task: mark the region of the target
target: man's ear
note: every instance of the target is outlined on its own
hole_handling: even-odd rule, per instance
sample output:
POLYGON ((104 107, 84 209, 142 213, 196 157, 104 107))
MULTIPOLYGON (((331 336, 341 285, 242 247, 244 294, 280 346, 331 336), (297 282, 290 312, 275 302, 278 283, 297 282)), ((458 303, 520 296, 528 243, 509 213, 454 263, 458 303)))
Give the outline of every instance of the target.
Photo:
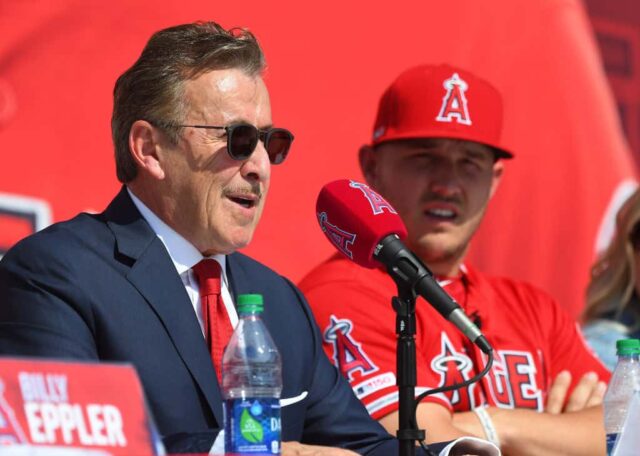
POLYGON ((368 185, 375 187, 375 183, 377 178, 377 166, 378 156, 373 148, 369 145, 362 145, 359 151, 359 162, 361 171, 368 185))
POLYGON ((504 162, 499 159, 493 165, 493 171, 492 180, 490 192, 490 199, 494 195, 498 187, 501 180, 504 169, 504 162))
POLYGON ((137 120, 132 124, 129 135, 129 147, 131 155, 138 167, 140 172, 145 173, 154 178, 160 180, 164 178, 165 174, 158 153, 160 133, 155 127, 148 122, 143 120, 137 120))

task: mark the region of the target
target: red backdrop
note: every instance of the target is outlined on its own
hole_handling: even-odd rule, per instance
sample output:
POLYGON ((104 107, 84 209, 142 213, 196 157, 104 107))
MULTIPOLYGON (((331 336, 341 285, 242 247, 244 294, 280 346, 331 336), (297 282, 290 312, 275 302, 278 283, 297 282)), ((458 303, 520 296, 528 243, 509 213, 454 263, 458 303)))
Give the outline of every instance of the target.
POLYGON ((159 28, 193 20, 215 20, 226 26, 247 26, 258 36, 265 50, 269 66, 266 78, 270 90, 275 123, 290 128, 297 137, 288 163, 274 169, 271 192, 261 224, 247 252, 295 280, 333 251, 314 221, 315 197, 323 184, 337 178, 360 178, 356 158, 357 147, 369 140, 379 94, 401 70, 418 63, 446 61, 472 70, 493 81, 504 94, 506 107, 505 144, 516 153, 473 246, 470 260, 488 272, 524 278, 548 290, 576 315, 582 307, 582 297, 602 220, 620 182, 635 175, 586 14, 578 0, 513 0, 402 1, 378 3, 363 1, 285 1, 228 3, 200 0, 161 3, 156 0, 122 1, 73 0, 5 2, 0 5, 0 246, 5 248, 36 226, 71 217, 80 210, 101 211, 117 190, 109 131, 112 87, 117 76, 134 62, 150 34, 159 28))

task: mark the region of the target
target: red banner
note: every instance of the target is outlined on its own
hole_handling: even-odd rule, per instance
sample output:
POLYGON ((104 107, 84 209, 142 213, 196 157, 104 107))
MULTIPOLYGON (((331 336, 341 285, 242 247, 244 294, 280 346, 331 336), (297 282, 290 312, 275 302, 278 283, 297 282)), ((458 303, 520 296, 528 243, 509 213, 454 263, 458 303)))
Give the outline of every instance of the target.
POLYGON ((275 126, 289 127, 296 137, 288 162, 273 168, 271 187, 263 219, 247 252, 295 281, 334 251, 319 230, 314 213, 316 195, 325 183, 342 178, 362 180, 357 163, 358 146, 370 142, 376 107, 383 89, 403 70, 416 64, 445 62, 466 68, 489 80, 503 93, 505 104, 504 141, 516 158, 507 164, 504 178, 470 253, 470 261, 486 272, 523 278, 550 292, 576 316, 580 311, 600 232, 604 240, 611 227, 604 222, 628 190, 619 188, 621 181, 635 179, 634 165, 620 126, 616 104, 607 83, 589 21, 579 0, 495 0, 490 2, 405 0, 397 4, 328 0, 311 6, 298 1, 249 2, 246 7, 205 0, 186 0, 182 2, 62 0, 54 2, 3 2, 0 23, 0 189, 8 198, 0 199, 0 252, 47 218, 37 200, 50 207, 51 221, 66 220, 82 210, 101 211, 118 190, 110 134, 111 97, 115 79, 136 60, 151 33, 162 27, 197 20, 216 20, 226 27, 245 26, 253 30, 265 49, 268 66, 266 81, 270 91, 275 126), (16 210, 15 197, 31 198, 16 210))
POLYGON ((100 450, 112 455, 153 455, 151 423, 146 415, 142 390, 135 370, 129 365, 74 363, 2 358, 0 362, 0 445, 26 444, 35 446, 84 448, 100 450))

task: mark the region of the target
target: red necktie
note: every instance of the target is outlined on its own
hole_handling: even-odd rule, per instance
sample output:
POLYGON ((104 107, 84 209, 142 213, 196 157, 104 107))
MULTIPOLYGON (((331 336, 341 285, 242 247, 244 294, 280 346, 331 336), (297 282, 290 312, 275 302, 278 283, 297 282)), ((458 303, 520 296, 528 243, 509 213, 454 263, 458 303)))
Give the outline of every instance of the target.
POLYGON ((204 331, 211 357, 219 382, 221 382, 221 366, 223 351, 230 338, 233 331, 229 317, 221 295, 221 267, 217 261, 210 259, 204 259, 194 266, 193 269, 199 284, 199 292, 201 301, 204 331))

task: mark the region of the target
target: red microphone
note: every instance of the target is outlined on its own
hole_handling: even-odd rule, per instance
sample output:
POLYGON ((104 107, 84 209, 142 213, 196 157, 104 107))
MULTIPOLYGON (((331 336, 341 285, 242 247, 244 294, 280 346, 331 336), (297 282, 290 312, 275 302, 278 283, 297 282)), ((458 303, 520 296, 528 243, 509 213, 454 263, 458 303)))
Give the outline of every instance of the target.
POLYGON ((334 181, 324 186, 317 199, 316 212, 321 229, 333 245, 344 255, 358 264, 368 268, 374 268, 380 266, 373 256, 376 245, 388 235, 396 234, 400 239, 406 239, 407 231, 401 219, 393 207, 381 196, 365 184, 350 180, 343 179, 334 181))
POLYGON ((361 266, 373 268, 383 265, 396 283, 410 286, 416 294, 423 297, 445 318, 450 321, 483 351, 488 354, 493 349, 475 324, 468 317, 455 300, 442 289, 431 272, 417 256, 406 247, 402 241, 407 235, 407 230, 394 208, 381 196, 365 184, 350 180, 337 180, 325 185, 318 196, 316 207, 316 213, 321 228, 331 243, 343 254, 361 266))

